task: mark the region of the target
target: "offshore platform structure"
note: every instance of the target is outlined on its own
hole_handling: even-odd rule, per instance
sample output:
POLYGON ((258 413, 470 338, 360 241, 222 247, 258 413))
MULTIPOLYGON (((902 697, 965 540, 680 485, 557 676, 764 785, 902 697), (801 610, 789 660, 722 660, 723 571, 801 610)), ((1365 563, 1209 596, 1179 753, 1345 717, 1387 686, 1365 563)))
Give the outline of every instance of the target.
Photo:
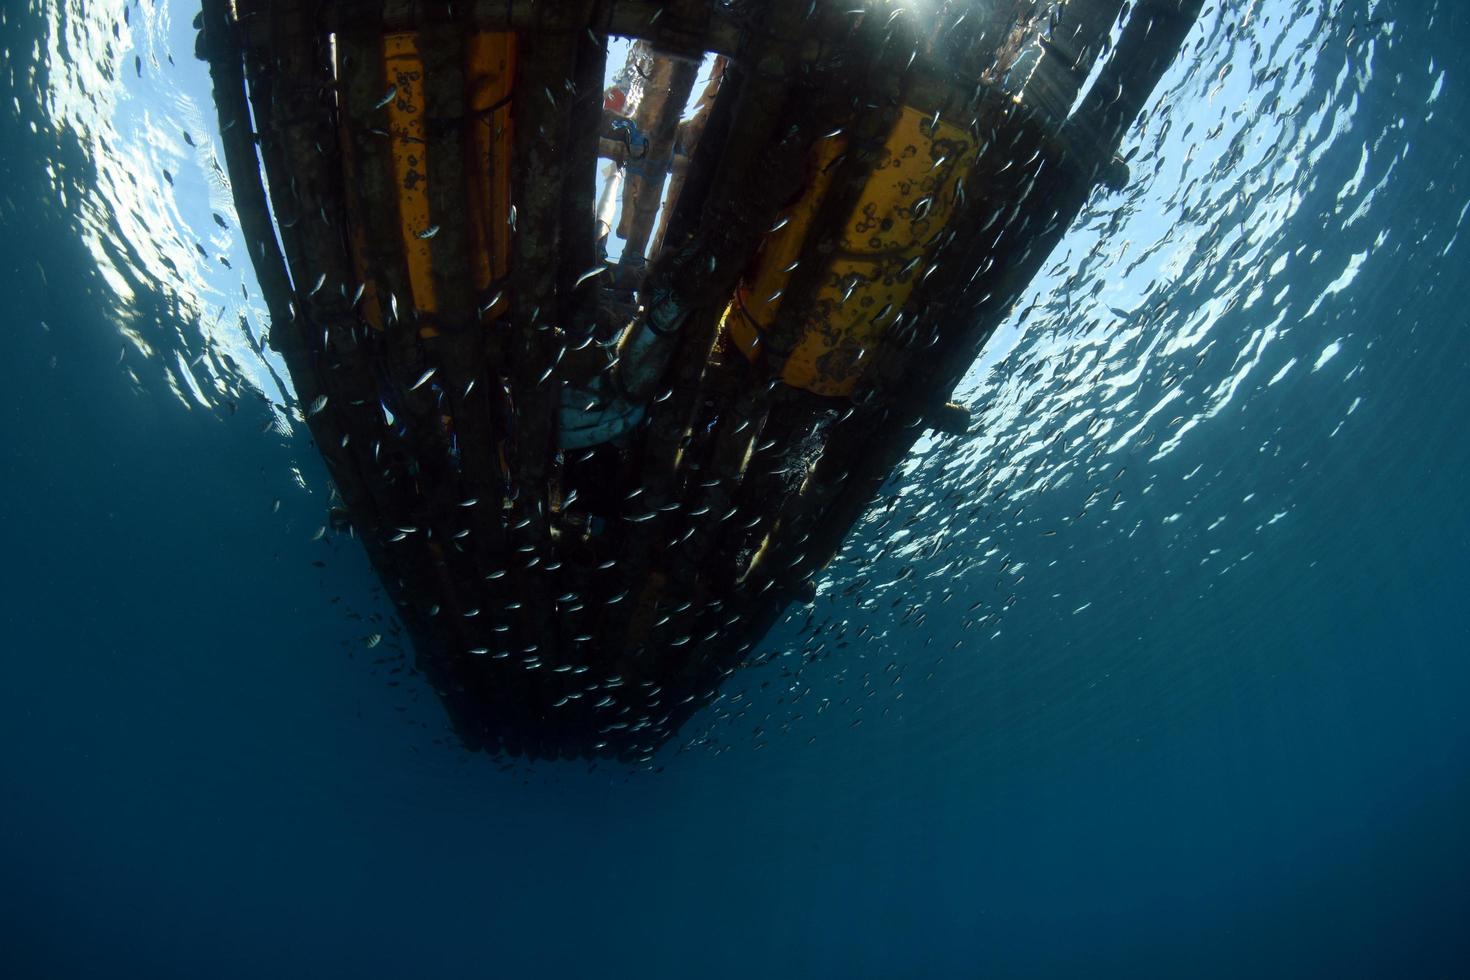
POLYGON ((1200 0, 203 0, 198 53, 210 63, 233 196, 272 321, 270 332, 349 517, 414 640, 418 661, 464 742, 475 749, 543 757, 605 756, 644 762, 708 701, 793 601, 801 599, 921 430, 964 431, 969 415, 950 400, 955 385, 1097 185, 1127 182, 1116 149, 1198 16, 1200 0))

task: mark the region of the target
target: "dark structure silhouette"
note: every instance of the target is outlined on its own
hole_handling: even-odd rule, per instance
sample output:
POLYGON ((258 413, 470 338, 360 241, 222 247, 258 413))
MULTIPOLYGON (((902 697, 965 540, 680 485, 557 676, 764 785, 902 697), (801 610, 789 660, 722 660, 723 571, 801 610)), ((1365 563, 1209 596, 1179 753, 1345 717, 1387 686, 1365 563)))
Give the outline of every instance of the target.
POLYGON ((198 53, 210 63, 236 207, 272 317, 271 334, 348 514, 410 630, 423 669, 468 746, 515 754, 646 759, 710 698, 792 601, 800 600, 921 430, 965 431, 968 412, 949 400, 955 384, 1097 185, 1127 182, 1116 148, 1196 19, 1201 0, 463 0, 205 0, 198 53))

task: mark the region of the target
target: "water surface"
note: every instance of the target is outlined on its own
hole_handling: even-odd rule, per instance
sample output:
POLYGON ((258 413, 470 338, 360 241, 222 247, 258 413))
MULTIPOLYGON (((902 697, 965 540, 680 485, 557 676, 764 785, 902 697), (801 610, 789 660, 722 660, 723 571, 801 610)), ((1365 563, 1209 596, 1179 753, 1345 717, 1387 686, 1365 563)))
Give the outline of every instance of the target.
POLYGON ((1215 2, 1126 143, 1134 179, 1122 194, 1097 194, 960 390, 977 412, 973 436, 922 441, 825 576, 815 607, 796 611, 658 763, 662 772, 496 762, 461 752, 405 653, 363 554, 345 537, 313 541, 330 493, 278 362, 259 345, 268 325, 234 219, 187 4, 36 1, 0 7, 0 278, 6 300, 3 651, 0 655, 0 970, 15 977, 741 977, 1452 976, 1466 972, 1470 894, 1470 717, 1467 713, 1467 308, 1467 12, 1458 2, 1215 2))

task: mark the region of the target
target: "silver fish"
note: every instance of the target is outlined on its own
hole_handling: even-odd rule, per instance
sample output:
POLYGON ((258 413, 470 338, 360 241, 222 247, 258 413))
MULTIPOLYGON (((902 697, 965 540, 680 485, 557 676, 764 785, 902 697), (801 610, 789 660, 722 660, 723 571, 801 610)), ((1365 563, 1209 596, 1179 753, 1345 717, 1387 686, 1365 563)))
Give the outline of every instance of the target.
POLYGON ((604 265, 599 265, 583 273, 576 281, 574 285, 574 289, 580 288, 586 282, 604 273, 608 268, 604 265))

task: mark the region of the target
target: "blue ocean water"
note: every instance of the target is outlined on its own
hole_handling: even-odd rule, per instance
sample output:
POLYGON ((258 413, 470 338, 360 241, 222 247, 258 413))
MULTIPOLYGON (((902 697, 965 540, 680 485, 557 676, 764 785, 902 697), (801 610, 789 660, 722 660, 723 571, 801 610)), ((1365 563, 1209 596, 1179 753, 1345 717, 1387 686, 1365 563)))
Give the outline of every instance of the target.
POLYGON ((0 8, 0 243, 6 390, 0 667, 0 972, 5 977, 1455 977, 1470 966, 1470 618, 1466 255, 1468 10, 1461 2, 1232 0, 1212 4, 1127 141, 1133 180, 1121 194, 1098 193, 961 389, 978 416, 974 435, 922 442, 822 580, 821 594, 768 637, 769 663, 732 676, 722 700, 657 761, 662 770, 496 762, 458 749, 425 682, 407 669, 391 612, 358 545, 336 535, 313 541, 330 503, 324 470, 259 339, 268 327, 229 203, 204 67, 193 60, 189 4, 6 0, 0 8))

